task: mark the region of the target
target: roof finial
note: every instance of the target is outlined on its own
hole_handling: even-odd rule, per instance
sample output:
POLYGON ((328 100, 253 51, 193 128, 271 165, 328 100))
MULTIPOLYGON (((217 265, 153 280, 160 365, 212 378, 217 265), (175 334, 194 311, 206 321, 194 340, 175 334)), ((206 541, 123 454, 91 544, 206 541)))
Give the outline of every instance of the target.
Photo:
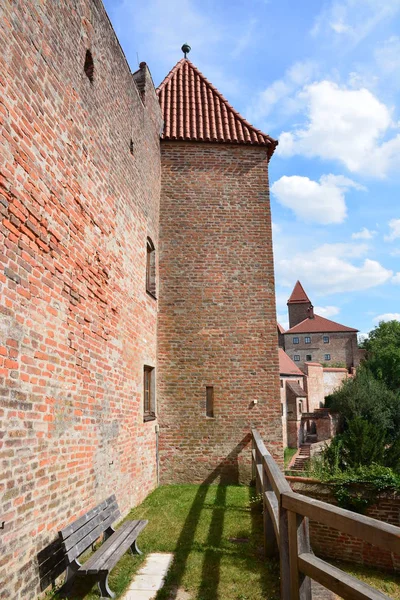
POLYGON ((187 54, 191 51, 191 47, 186 43, 184 43, 181 48, 182 52, 184 53, 184 57, 185 59, 187 58, 187 54))

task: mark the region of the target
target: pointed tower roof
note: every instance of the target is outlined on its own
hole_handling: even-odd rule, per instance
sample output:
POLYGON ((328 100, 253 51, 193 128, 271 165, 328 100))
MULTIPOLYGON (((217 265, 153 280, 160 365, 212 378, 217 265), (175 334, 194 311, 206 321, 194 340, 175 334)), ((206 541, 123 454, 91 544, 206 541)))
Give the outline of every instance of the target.
POLYGON ((193 64, 190 60, 183 58, 176 64, 157 89, 164 123, 164 130, 161 139, 203 142, 212 142, 266 146, 270 158, 278 142, 254 127, 241 116, 193 64))
POLYGON ((302 285, 299 280, 298 280, 295 285, 291 295, 287 303, 288 304, 311 303, 311 302, 304 290, 303 286, 302 285))

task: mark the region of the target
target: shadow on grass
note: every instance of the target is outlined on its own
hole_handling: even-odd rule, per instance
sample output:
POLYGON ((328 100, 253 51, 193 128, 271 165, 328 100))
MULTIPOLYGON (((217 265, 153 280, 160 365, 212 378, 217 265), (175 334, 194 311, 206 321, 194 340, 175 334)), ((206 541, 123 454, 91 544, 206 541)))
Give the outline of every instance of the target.
MULTIPOLYGON (((248 434, 193 493, 181 517, 175 523, 180 525, 169 533, 165 525, 170 520, 167 513, 164 519, 157 508, 159 501, 168 513, 168 506, 161 491, 153 507, 166 536, 167 544, 157 542, 158 528, 153 529, 155 537, 150 547, 157 551, 174 551, 174 561, 167 576, 165 586, 157 593, 157 600, 173 600, 187 584, 191 600, 244 600, 263 597, 276 598, 279 570, 274 562, 270 565, 263 557, 262 510, 250 509, 251 525, 248 520, 251 503, 246 501, 247 491, 239 493, 228 487, 239 483, 239 455, 251 439, 248 434), (258 591, 250 589, 253 584, 258 591)), ((141 561, 134 564, 126 554, 112 572, 110 578, 110 587, 119 595, 123 593, 141 561)), ((70 594, 57 596, 77 600, 99 598, 97 591, 92 590, 93 581, 77 581, 70 594)))

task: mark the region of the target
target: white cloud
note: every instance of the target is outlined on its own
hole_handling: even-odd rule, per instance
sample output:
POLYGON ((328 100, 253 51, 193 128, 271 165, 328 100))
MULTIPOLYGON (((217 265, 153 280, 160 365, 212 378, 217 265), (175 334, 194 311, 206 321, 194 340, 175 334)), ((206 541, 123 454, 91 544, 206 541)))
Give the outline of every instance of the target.
POLYGON ((302 103, 302 99, 295 96, 298 91, 316 75, 318 68, 317 62, 310 60, 305 61, 299 61, 295 63, 287 70, 282 78, 274 81, 264 90, 258 94, 247 111, 247 116, 250 121, 258 122, 266 118, 273 110, 278 109, 287 115, 292 114, 298 110, 302 103))
POLYGON ((381 177, 396 166, 400 166, 400 134, 387 141, 382 141, 392 125, 391 114, 387 106, 378 100, 371 92, 364 88, 356 90, 342 87, 331 81, 325 80, 306 86, 300 93, 307 103, 308 118, 305 127, 296 129, 292 132, 285 132, 281 134, 277 151, 282 156, 291 156, 295 154, 301 154, 312 157, 316 156, 330 160, 339 160, 352 172, 358 172, 381 177))
POLYGON ((391 278, 392 283, 396 284, 400 284, 400 272, 397 272, 392 278, 392 280, 391 278))
POLYGON ((315 310, 315 313, 323 317, 328 318, 332 317, 338 314, 339 314, 340 310, 338 307, 334 306, 326 306, 324 307, 316 306, 314 310, 315 310))
POLYGON ((376 235, 376 231, 372 231, 364 227, 358 232, 356 232, 351 235, 352 239, 371 239, 376 235))
POLYGON ((311 33, 315 36, 322 36, 330 41, 334 39, 338 44, 342 44, 346 42, 352 46, 356 45, 368 36, 380 23, 393 17, 400 10, 400 0, 334 0, 323 10, 317 18, 311 33))
POLYGON ((324 224, 344 222, 347 213, 345 201, 345 192, 350 188, 365 189, 350 179, 330 174, 322 176, 318 182, 303 176, 283 176, 271 186, 271 191, 281 204, 293 210, 297 217, 304 221, 324 224))
POLYGON ((289 329, 288 313, 287 315, 287 313, 277 314, 277 321, 285 330, 289 329))
POLYGON ((378 323, 382 321, 388 322, 387 321, 395 320, 400 321, 400 313, 386 313, 376 316, 373 320, 373 322, 378 323))
POLYGON ((346 293, 369 289, 383 284, 392 278, 393 272, 385 268, 379 262, 364 257, 369 248, 364 244, 325 244, 316 248, 295 253, 292 248, 286 247, 284 243, 275 244, 276 278, 278 283, 288 287, 293 286, 293 281, 300 279, 304 287, 312 290, 319 295, 327 295, 333 293, 346 293))
POLYGON ((400 238, 400 219, 393 219, 389 221, 389 224, 390 232, 388 235, 384 236, 385 241, 389 241, 390 242, 400 238))
POLYGON ((379 66, 380 73, 388 74, 397 73, 400 67, 400 38, 396 36, 392 36, 375 49, 374 55, 378 68, 379 66))

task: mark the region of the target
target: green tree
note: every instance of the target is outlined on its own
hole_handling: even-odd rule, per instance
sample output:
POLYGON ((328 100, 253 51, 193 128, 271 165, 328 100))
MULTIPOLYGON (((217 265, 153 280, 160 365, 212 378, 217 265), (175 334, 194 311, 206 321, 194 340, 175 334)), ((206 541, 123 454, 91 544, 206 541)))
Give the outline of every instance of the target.
POLYGON ((365 340, 364 347, 367 352, 366 359, 363 364, 369 369, 376 379, 382 381, 392 390, 397 392, 400 391, 400 322, 396 320, 386 322, 381 322, 374 330, 370 332, 368 339, 365 340))
POLYGON ((326 399, 326 405, 341 415, 343 431, 347 430, 350 422, 359 417, 371 424, 379 431, 385 433, 385 443, 390 444, 400 437, 400 394, 390 390, 382 380, 377 380, 367 366, 363 366, 358 369, 355 377, 345 381, 343 385, 326 399))

